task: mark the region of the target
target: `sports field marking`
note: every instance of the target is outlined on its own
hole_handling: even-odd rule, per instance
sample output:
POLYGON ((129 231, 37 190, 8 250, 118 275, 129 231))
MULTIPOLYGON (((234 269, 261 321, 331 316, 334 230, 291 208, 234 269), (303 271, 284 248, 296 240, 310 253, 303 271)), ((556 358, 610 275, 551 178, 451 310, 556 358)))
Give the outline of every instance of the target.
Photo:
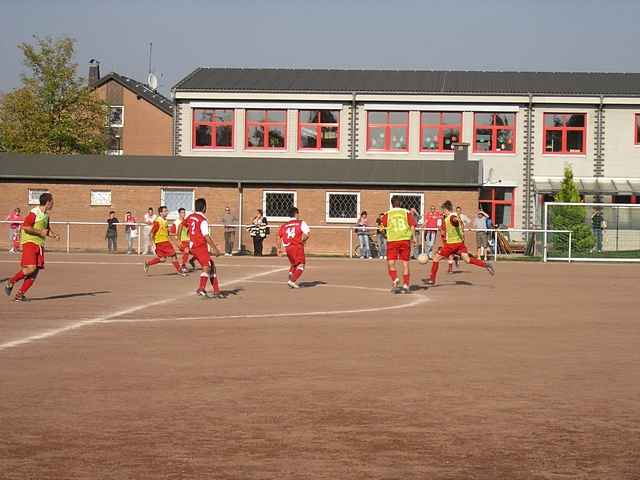
MULTIPOLYGON (((109 262, 87 261, 51 261, 47 260, 46 265, 53 264, 86 265, 125 265, 142 267, 143 263, 142 260, 138 262, 109 262)), ((272 267, 276 267, 279 265, 271 264, 258 264, 254 265, 242 264, 229 264, 217 261, 216 265, 227 267, 238 267, 247 268, 248 266, 252 266, 265 268, 272 267)), ((0 263, 10 263, 14 264, 19 263, 15 260, 0 260, 0 263)))
MULTIPOLYGON (((152 307, 169 303, 190 296, 194 296, 194 290, 177 296, 135 306, 91 319, 76 322, 66 326, 46 331, 42 333, 0 344, 0 351, 28 344, 87 326, 97 324, 120 317, 152 307)), ((288 270, 288 267, 281 267, 276 269, 249 275, 223 283, 225 286, 247 281, 256 278, 288 270)))
MULTIPOLYGON (((313 285, 313 288, 321 287, 328 288, 354 289, 377 291, 384 292, 388 293, 391 290, 387 288, 369 287, 354 285, 338 285, 327 283, 320 283, 313 285)), ((271 281, 248 280, 246 283, 271 284, 281 285, 285 285, 285 282, 271 281)), ((311 286, 303 288, 312 288, 311 286)), ((302 281, 301 283, 303 284, 306 282, 302 281)))
MULTIPOLYGON (((230 319, 252 319, 309 316, 334 316, 341 315, 369 313, 410 308, 429 301, 428 297, 421 295, 413 295, 414 299, 408 303, 384 307, 375 307, 360 309, 351 309, 327 311, 320 311, 285 313, 245 314, 210 316, 175 317, 157 318, 121 318, 114 320, 107 320, 99 323, 137 323, 152 322, 175 321, 194 321, 205 320, 210 321, 230 319)), ((371 290, 380 290, 371 288, 371 290)))

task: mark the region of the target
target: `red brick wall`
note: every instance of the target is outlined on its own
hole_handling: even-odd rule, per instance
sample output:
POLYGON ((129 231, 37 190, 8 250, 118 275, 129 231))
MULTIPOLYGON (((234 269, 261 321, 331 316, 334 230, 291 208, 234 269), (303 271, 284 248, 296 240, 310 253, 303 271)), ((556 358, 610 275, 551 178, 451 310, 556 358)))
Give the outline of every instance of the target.
MULTIPOLYGON (((162 185, 123 184, 111 185, 100 184, 11 182, 0 184, 0 213, 4 218, 14 207, 21 207, 24 213, 34 207, 27 205, 28 189, 46 189, 54 194, 55 204, 51 217, 53 221, 89 222, 104 222, 110 210, 115 210, 118 218, 123 221, 125 212, 130 209, 140 222, 148 207, 158 208, 160 202, 162 185), (112 206, 90 206, 90 190, 112 190, 112 206)), ((249 223, 257 208, 262 208, 263 190, 297 190, 297 205, 303 218, 311 225, 345 225, 325 222, 325 195, 327 191, 361 191, 361 209, 369 211, 370 224, 374 225, 377 214, 388 209, 390 193, 398 191, 424 193, 425 209, 433 204, 440 205, 446 198, 461 206, 471 219, 478 205, 478 191, 473 189, 428 190, 412 189, 391 190, 384 188, 329 188, 282 186, 265 188, 252 186, 243 188, 243 224, 249 223)), ((239 194, 236 186, 225 186, 182 185, 178 188, 194 188, 196 198, 203 197, 207 199, 208 207, 207 215, 211 223, 219 223, 224 212, 224 207, 228 205, 237 218, 239 210, 239 194)), ((342 230, 315 228, 308 248, 311 253, 338 254, 347 255, 349 248, 349 232, 342 230)), ((70 227, 70 245, 72 249, 90 250, 107 249, 104 238, 105 226, 74 226, 70 227)), ((49 249, 64 249, 66 245, 66 226, 61 226, 57 229, 63 236, 61 243, 49 242, 49 249)), ((277 227, 272 229, 271 234, 265 242, 264 252, 269 252, 275 245, 277 227)), ((243 243, 252 251, 252 243, 247 231, 242 231, 243 243)), ((222 229, 214 229, 214 238, 218 244, 223 245, 222 229)), ((6 247, 6 227, 2 226, 0 245, 6 247)), ((119 231, 119 250, 125 247, 124 233, 119 231)), ((473 247, 475 238, 470 238, 469 246, 473 247)))

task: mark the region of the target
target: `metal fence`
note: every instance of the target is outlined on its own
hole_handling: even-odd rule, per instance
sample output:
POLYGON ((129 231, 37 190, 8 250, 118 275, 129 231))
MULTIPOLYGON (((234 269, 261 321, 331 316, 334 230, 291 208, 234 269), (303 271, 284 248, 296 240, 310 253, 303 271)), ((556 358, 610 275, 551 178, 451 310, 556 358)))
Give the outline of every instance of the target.
MULTIPOLYGON (((472 253, 476 253, 477 243, 476 232, 485 232, 488 242, 489 254, 494 260, 522 258, 544 260, 557 258, 554 245, 565 244, 571 245, 572 232, 568 230, 514 229, 465 229, 467 236, 466 243, 472 253)), ((60 241, 47 241, 47 251, 86 252, 107 252, 106 231, 108 224, 104 222, 75 222, 51 221, 51 229, 60 236, 60 241)), ((340 256, 353 258, 360 255, 358 235, 363 233, 354 225, 311 225, 312 234, 307 245, 307 251, 311 254, 340 256)), ((249 233, 250 224, 239 224, 232 227, 226 227, 222 224, 210 224, 210 232, 220 250, 224 252, 225 230, 232 230, 231 235, 235 253, 251 254, 253 250, 252 239, 249 233)), ((143 223, 130 224, 120 223, 116 227, 118 234, 117 253, 126 252, 131 241, 131 253, 140 254, 145 253, 145 246, 149 233, 149 226, 143 223), (131 240, 124 230, 127 225, 136 225, 136 234, 131 240)), ((435 250, 440 242, 438 229, 417 228, 416 233, 415 254, 429 253, 430 245, 435 250)), ((277 229, 285 222, 269 222, 270 233, 263 241, 263 250, 265 255, 275 255, 277 246, 277 229)), ((376 233, 376 226, 366 228, 373 259, 380 256, 380 247, 376 233)), ((0 244, 9 249, 9 235, 2 235, 3 240, 0 244)), ((563 260, 572 261, 571 247, 563 256, 563 260)), ((8 229, 10 221, 0 221, 8 229)))

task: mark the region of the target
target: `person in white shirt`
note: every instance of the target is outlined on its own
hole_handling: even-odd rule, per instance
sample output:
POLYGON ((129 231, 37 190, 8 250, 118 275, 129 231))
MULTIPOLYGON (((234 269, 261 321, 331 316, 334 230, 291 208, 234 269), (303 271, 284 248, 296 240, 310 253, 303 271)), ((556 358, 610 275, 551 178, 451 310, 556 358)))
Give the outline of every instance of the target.
POLYGON ((151 229, 156 219, 153 208, 149 207, 148 211, 144 216, 144 221, 145 225, 143 228, 143 237, 144 243, 142 251, 142 254, 152 255, 154 254, 153 247, 150 237, 151 229))

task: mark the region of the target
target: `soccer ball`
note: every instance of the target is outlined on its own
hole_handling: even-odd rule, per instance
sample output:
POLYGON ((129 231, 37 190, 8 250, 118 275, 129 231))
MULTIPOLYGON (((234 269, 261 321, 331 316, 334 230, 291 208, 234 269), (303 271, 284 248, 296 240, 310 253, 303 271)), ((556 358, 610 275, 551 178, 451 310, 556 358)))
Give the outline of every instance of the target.
POLYGON ((418 262, 421 264, 427 264, 429 260, 429 256, 425 253, 421 253, 417 258, 418 262))

